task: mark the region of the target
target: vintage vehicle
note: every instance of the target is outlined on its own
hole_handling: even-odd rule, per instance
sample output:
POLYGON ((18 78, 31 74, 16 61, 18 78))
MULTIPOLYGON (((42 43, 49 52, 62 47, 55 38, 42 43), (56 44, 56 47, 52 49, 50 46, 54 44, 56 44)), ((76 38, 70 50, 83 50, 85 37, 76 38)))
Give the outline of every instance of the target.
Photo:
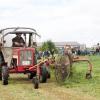
POLYGON ((0 60, 0 79, 2 79, 2 81, 3 85, 7 85, 8 83, 9 74, 12 73, 21 73, 28 74, 28 78, 33 79, 33 81, 32 81, 34 84, 34 88, 38 88, 39 86, 39 82, 46 82, 47 79, 50 73, 49 72, 48 70, 47 72, 48 66, 47 67, 46 62, 41 62, 37 63, 36 52, 36 36, 40 37, 41 36, 37 34, 36 30, 32 28, 18 27, 11 27, 13 28, 8 28, 0 30, 0 38, 1 42, 0 42, 2 46, 0 46, 1 50, 0 53, 1 51, 0 60), (23 47, 12 47, 12 40, 15 35, 18 35, 16 34, 21 34, 23 39, 24 39, 25 43, 23 47))

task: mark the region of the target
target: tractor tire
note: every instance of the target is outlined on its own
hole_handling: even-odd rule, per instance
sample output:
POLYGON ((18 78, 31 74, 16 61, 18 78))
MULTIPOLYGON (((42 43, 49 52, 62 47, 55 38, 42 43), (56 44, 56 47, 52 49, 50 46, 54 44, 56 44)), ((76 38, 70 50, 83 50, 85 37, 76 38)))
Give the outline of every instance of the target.
POLYGON ((43 65, 41 68, 41 69, 40 82, 42 83, 46 83, 47 81, 47 71, 46 66, 43 65))
POLYGON ((6 66, 2 66, 2 83, 3 85, 7 85, 8 83, 8 76, 9 78, 8 67, 6 66))
POLYGON ((37 77, 33 77, 33 81, 32 81, 34 85, 34 89, 38 89, 39 87, 39 81, 37 77))

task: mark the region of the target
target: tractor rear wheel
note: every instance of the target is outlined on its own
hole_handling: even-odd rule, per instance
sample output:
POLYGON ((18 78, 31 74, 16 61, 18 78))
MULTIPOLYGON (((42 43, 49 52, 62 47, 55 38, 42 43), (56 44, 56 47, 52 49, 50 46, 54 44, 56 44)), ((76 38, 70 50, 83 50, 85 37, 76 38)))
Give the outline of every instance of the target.
POLYGON ((46 83, 47 79, 47 71, 46 66, 43 65, 41 68, 41 69, 40 82, 42 83, 46 83))
POLYGON ((34 85, 34 89, 38 89, 39 87, 39 81, 37 77, 33 77, 33 81, 32 81, 34 85))
POLYGON ((8 78, 9 74, 8 71, 8 67, 6 66, 2 66, 2 83, 3 85, 7 85, 8 83, 8 78))

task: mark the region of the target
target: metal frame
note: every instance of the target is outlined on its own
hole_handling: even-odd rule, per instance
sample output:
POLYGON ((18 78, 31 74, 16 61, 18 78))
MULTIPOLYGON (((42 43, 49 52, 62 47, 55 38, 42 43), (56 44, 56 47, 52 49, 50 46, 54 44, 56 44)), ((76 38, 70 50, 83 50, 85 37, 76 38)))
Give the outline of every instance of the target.
MULTIPOLYGON (((17 34, 17 33, 22 33, 23 34, 26 35, 26 34, 32 34, 30 42, 31 41, 31 45, 33 41, 32 39, 34 34, 36 39, 36 38, 37 35, 38 37, 42 37, 36 32, 36 30, 32 28, 27 28, 27 27, 11 27, 11 28, 5 28, 0 30, 0 33, 2 36, 1 36, 1 42, 4 47, 4 38, 6 35, 8 35, 8 34, 17 34), (24 30, 24 31, 20 31, 20 30, 24 30), (6 33, 5 31, 7 31, 6 33), (29 30, 27 31, 27 30, 29 30)), ((25 36, 25 42, 26 42, 26 36, 25 36)), ((35 40, 37 40, 35 39, 35 40)), ((36 42, 36 41, 35 42, 36 42)))

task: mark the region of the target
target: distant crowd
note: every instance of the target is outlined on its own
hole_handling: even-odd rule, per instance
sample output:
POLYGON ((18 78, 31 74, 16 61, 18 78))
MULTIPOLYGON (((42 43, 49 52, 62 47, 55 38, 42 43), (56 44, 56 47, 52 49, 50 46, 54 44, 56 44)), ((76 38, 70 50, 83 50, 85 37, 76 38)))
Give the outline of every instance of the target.
MULTIPOLYGON (((99 55, 100 53, 100 47, 98 43, 97 46, 98 47, 91 49, 86 49, 88 48, 84 49, 76 48, 71 48, 71 47, 68 49, 67 50, 67 52, 70 52, 75 55, 83 55, 81 56, 90 55, 99 55)), ((37 58, 40 59, 43 57, 44 58, 50 57, 51 56, 49 55, 54 56, 55 52, 53 49, 51 53, 49 50, 44 50, 46 51, 38 51, 37 54, 37 58)), ((58 49, 58 53, 63 54, 65 49, 66 49, 66 47, 63 47, 58 49)))

